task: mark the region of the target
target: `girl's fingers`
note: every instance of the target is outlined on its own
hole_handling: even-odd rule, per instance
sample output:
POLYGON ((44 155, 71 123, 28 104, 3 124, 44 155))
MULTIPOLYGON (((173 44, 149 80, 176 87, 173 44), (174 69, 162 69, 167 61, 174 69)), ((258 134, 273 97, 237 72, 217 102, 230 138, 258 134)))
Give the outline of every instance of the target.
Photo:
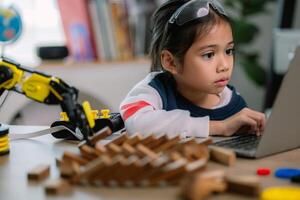
POLYGON ((248 116, 246 116, 243 120, 243 124, 244 122, 243 126, 245 125, 250 127, 250 131, 252 132, 256 132, 257 130, 257 121, 256 121, 250 117, 248 116))
POLYGON ((262 132, 263 132, 265 128, 266 118, 265 120, 265 115, 262 113, 248 109, 248 113, 247 111, 246 115, 256 121, 257 125, 257 131, 262 132))

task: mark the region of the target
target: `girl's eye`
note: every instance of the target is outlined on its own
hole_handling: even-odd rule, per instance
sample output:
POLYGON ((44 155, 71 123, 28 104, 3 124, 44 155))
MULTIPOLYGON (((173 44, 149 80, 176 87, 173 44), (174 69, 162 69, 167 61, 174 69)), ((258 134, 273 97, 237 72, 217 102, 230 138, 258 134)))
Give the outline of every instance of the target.
POLYGON ((229 49, 227 49, 226 52, 226 54, 232 56, 230 55, 234 55, 235 51, 235 49, 233 48, 229 49))
POLYGON ((206 53, 201 56, 205 59, 210 59, 215 55, 214 52, 208 52, 210 53, 206 53))

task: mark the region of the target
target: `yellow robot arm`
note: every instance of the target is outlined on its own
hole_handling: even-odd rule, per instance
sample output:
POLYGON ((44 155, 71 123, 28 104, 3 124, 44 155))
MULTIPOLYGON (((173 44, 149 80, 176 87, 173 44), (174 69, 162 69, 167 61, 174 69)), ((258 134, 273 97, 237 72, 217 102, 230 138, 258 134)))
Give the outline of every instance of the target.
POLYGON ((87 101, 84 105, 77 104, 78 91, 75 87, 71 87, 60 79, 56 77, 50 76, 32 69, 22 66, 7 59, 2 58, 0 61, 0 95, 5 90, 12 90, 17 92, 23 94, 29 98, 42 103, 49 104, 58 104, 62 107, 62 111, 66 113, 69 120, 74 126, 79 128, 80 130, 76 137, 81 140, 84 139, 88 140, 88 136, 94 135, 92 129, 95 125, 95 119, 91 109, 87 101), (77 136, 81 134, 80 138, 77 136))

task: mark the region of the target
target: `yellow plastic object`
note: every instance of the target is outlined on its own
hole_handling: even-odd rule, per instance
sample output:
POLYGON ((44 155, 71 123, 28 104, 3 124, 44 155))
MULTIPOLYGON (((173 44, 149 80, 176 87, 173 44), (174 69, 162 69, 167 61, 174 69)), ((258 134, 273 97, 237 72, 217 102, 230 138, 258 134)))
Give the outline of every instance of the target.
POLYGON ((106 119, 110 118, 110 114, 109 116, 110 110, 108 109, 102 109, 101 111, 101 115, 102 114, 100 118, 102 118, 106 119))
POLYGON ((53 81, 59 82, 59 80, 51 77, 46 77, 39 74, 32 74, 31 76, 26 79, 23 83, 22 87, 22 91, 30 98, 31 98, 40 102, 44 102, 49 95, 51 91, 61 102, 64 99, 51 87, 50 82, 53 81))
POLYGON ((84 101, 82 105, 83 107, 83 109, 86 115, 86 117, 91 128, 93 128, 95 125, 95 112, 92 111, 90 105, 88 101, 84 101))
POLYGON ((97 110, 93 110, 91 111, 94 119, 99 119, 100 118, 99 115, 99 111, 97 110))
POLYGON ((9 153, 9 139, 8 134, 7 134, 0 136, 0 155, 4 155, 8 153, 9 153))
POLYGON ((61 112, 60 115, 60 121, 69 121, 69 120, 68 116, 66 112, 61 112))
POLYGON ((13 78, 1 84, 0 83, 0 88, 10 89, 14 87, 18 82, 20 82, 23 76, 23 71, 19 69, 14 65, 9 63, 2 60, 0 62, 0 67, 3 66, 8 67, 11 71, 12 69, 13 78))
POLYGON ((260 200, 300 200, 300 188, 294 187, 271 187, 273 188, 269 188, 263 191, 260 196, 260 200))

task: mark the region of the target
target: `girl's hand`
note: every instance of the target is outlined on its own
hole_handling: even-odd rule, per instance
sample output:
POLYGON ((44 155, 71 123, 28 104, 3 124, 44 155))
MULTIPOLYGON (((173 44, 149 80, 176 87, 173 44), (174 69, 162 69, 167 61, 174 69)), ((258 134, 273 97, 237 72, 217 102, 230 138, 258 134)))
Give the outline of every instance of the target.
POLYGON ((232 116, 222 121, 210 121, 210 135, 217 135, 230 136, 236 133, 240 132, 245 131, 249 133, 255 132, 257 136, 261 135, 264 130, 266 121, 265 116, 263 113, 252 110, 248 108, 244 108, 239 112, 232 116))

